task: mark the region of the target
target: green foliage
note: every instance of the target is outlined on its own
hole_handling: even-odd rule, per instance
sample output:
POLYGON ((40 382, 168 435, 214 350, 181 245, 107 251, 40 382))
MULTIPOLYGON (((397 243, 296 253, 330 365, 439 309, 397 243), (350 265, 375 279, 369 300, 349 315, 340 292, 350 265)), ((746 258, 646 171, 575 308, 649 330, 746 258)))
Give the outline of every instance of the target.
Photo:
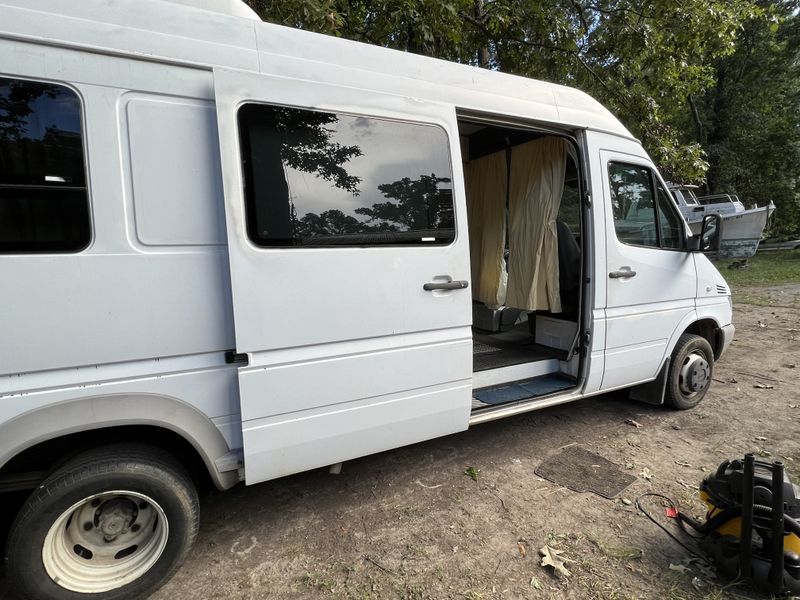
POLYGON ((774 285, 800 282, 800 250, 780 251, 760 252, 747 261, 748 268, 727 268, 732 264, 740 261, 733 260, 720 261, 715 264, 730 285, 774 285))
POLYGON ((770 228, 774 236, 786 238, 800 237, 800 81, 800 19, 797 14, 798 2, 764 2, 765 19, 752 19, 745 23, 734 53, 716 62, 716 82, 701 98, 698 136, 707 149, 711 168, 708 174, 708 188, 713 193, 737 193, 746 204, 766 204, 772 199, 778 208, 770 228))
POLYGON ((402 230, 422 230, 454 226, 452 211, 452 200, 449 195, 441 202, 442 194, 439 188, 439 183, 449 183, 451 179, 438 177, 434 174, 422 175, 417 179, 413 180, 407 177, 395 182, 379 185, 378 190, 386 197, 398 202, 375 203, 371 208, 364 207, 356 209, 356 213, 369 217, 369 223, 376 221, 392 225, 399 225, 402 230))
POLYGON ((708 168, 710 192, 737 192, 748 203, 762 204, 772 198, 778 206, 777 233, 800 232, 800 142, 798 50, 800 44, 798 0, 665 0, 650 3, 630 0, 248 0, 266 20, 384 46, 560 83, 583 89, 605 104, 638 137, 669 180, 703 183, 708 168))

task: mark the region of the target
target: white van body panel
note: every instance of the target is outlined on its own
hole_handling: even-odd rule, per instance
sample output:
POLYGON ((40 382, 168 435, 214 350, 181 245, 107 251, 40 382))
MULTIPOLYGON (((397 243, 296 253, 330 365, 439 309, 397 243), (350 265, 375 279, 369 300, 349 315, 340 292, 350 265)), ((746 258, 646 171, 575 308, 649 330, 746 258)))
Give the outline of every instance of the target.
POLYGON ((4 286, 0 318, 0 337, 5 340, 0 353, 0 464, 38 442, 69 433, 106 426, 156 424, 178 430, 201 451, 217 484, 227 488, 239 479, 215 470, 215 461, 231 449, 242 447, 236 368, 225 363, 223 351, 235 347, 227 251, 224 241, 224 225, 212 72, 23 42, 0 39, 0 60, 4 75, 26 79, 63 82, 77 93, 82 103, 84 145, 86 150, 93 238, 88 248, 75 254, 25 254, 0 256, 0 279, 16 284, 4 286), (175 422, 177 414, 202 415, 221 443, 200 442, 194 429, 175 422), (98 412, 98 398, 116 398, 119 406, 113 411, 98 412), (82 416, 69 424, 64 417, 67 413, 82 416), (122 399, 148 397, 149 402, 122 399))
POLYGON ((605 231, 606 265, 596 272, 597 279, 603 278, 607 290, 605 312, 606 321, 605 364, 601 389, 610 390, 653 379, 662 367, 665 354, 671 349, 668 344, 680 322, 695 320, 696 272, 693 255, 685 250, 675 250, 629 245, 618 240, 615 231, 614 217, 610 208, 611 201, 608 174, 608 163, 616 162, 643 166, 655 171, 654 166, 640 145, 601 134, 589 133, 589 151, 602 178, 602 203, 605 208, 605 231), (608 273, 619 270, 636 272, 634 277, 612 279, 608 273))
MULTIPOLYGON (((239 479, 229 455, 245 447, 248 484, 467 428, 469 422, 472 369, 469 294, 422 292, 422 284, 439 276, 470 279, 457 112, 551 128, 579 139, 589 197, 590 280, 588 367, 581 388, 536 404, 546 406, 653 379, 683 330, 696 319, 710 319, 724 328, 730 324, 729 290, 705 256, 628 248, 615 243, 604 152, 651 164, 639 143, 602 105, 578 90, 258 22, 243 10, 240 17, 163 0, 127 1, 0 0, 0 76, 64 84, 80 96, 93 237, 88 248, 73 254, 0 255, 0 278, 6 285, 0 315, 0 349, 0 467, 27 447, 68 433, 122 425, 153 425, 180 432, 199 452, 218 487, 230 487, 239 479), (450 141, 458 235, 449 247, 397 249, 257 250, 243 236, 234 109, 247 98, 419 121, 443 127, 450 141), (609 270, 642 264, 635 280, 609 282, 609 270), (227 364, 224 352, 234 350, 248 354, 249 365, 227 364), (267 305, 279 318, 263 318, 267 305), (300 314, 309 326, 297 328, 300 314)), ((529 406, 496 412, 494 418, 533 408, 529 406)))
MULTIPOLYGON (((244 102, 259 102, 433 125, 446 131, 450 140, 458 140, 454 107, 376 93, 358 94, 342 86, 215 69, 215 91, 220 137, 237 352, 249 354, 249 365, 239 370, 246 479, 255 482, 467 429, 471 406, 472 375, 471 296, 468 289, 424 291, 425 282, 470 279, 464 183, 459 169, 452 169, 457 238, 447 246, 260 248, 251 243, 245 230, 245 211, 237 112, 244 102)), ((459 144, 450 147, 453 164, 461 164, 459 144)))

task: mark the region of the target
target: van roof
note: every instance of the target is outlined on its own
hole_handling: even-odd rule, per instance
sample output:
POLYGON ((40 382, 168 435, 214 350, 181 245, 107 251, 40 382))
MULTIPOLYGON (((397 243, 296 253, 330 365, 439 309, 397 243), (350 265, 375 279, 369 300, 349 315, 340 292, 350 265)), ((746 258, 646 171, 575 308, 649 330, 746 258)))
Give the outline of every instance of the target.
POLYGON ((587 94, 577 89, 338 38, 271 24, 254 19, 252 11, 235 0, 82 0, 76 3, 57 0, 0 0, 4 18, 0 27, 0 36, 53 45, 83 47, 103 52, 208 68, 221 67, 294 77, 323 67, 354 88, 363 87, 366 80, 372 89, 455 105, 461 111, 500 115, 607 132, 628 138, 633 136, 607 109, 587 94))

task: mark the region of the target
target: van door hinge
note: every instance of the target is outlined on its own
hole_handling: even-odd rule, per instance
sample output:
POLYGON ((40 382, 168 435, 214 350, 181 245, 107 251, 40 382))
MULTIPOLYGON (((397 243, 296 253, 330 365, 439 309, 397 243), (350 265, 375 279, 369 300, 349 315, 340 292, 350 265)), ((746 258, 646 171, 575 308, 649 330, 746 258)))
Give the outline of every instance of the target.
POLYGON ((584 355, 589 352, 591 344, 591 331, 587 330, 583 332, 582 341, 582 348, 584 352, 584 355))
POLYGON ((227 364, 240 363, 248 364, 249 360, 247 354, 243 353, 236 353, 235 350, 226 350, 225 353, 225 361, 227 364))
POLYGON ((585 194, 584 195, 584 202, 587 207, 591 207, 592 203, 592 201, 591 194, 587 193, 585 194))

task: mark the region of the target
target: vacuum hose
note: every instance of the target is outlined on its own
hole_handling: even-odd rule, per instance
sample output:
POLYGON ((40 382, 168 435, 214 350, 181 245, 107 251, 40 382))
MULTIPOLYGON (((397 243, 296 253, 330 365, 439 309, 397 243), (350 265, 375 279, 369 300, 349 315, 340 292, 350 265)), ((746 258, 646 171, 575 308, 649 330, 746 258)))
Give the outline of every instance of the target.
MULTIPOLYGON (((742 516, 742 505, 738 505, 724 509, 719 513, 704 523, 700 523, 692 518, 680 513, 679 518, 701 534, 708 534, 716 530, 732 519, 742 516)), ((800 538, 800 523, 786 514, 784 517, 784 532, 794 533, 800 538)), ((753 504, 753 514, 759 516, 771 518, 773 511, 772 507, 757 504, 753 504)))

